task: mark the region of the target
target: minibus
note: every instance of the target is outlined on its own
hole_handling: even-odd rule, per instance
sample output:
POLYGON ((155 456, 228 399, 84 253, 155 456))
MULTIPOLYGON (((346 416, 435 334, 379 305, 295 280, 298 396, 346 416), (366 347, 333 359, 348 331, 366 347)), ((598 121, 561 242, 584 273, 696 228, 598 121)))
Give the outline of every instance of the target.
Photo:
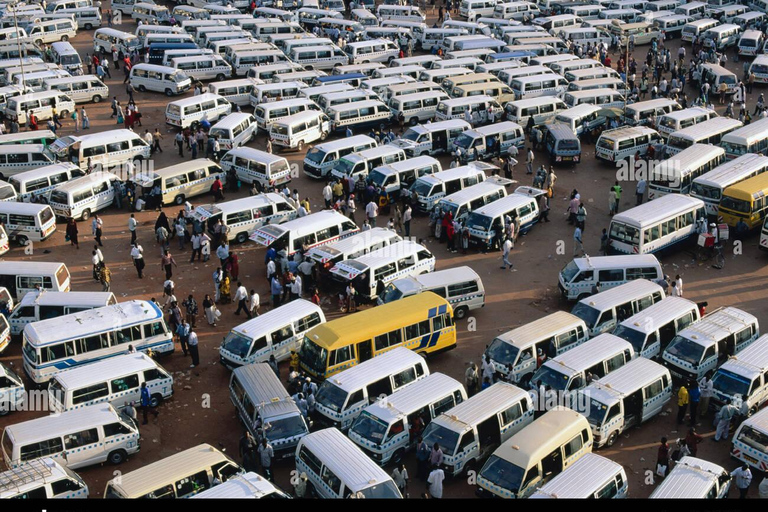
POLYGON ((305 146, 317 140, 325 141, 331 129, 332 124, 329 118, 321 112, 312 110, 307 110, 273 121, 269 129, 269 137, 273 144, 289 149, 296 149, 300 152, 304 151, 305 146))
POLYGON ((294 454, 299 440, 309 433, 309 427, 301 411, 269 364, 262 362, 238 367, 233 370, 229 387, 231 400, 241 421, 254 439, 266 439, 269 444, 275 447, 274 456, 277 460, 288 458, 294 454))
MULTIPOLYGON (((397 119, 401 114, 407 123, 413 126, 421 122, 431 120, 436 115, 438 104, 449 99, 448 95, 442 91, 429 91, 403 95, 394 97, 389 100, 389 106, 392 112, 392 116, 397 119)), ((461 90, 455 89, 454 92, 461 90)), ((491 84, 482 84, 489 86, 491 84)))
MULTIPOLYGON (((466 30, 471 35, 478 35, 480 34, 489 37, 492 35, 491 27, 479 21, 472 22, 449 19, 444 21, 440 27, 444 29, 459 29, 466 30)), ((426 27, 414 30, 417 32, 423 32, 426 27)), ((382 23, 392 23, 392 21, 386 21, 382 23)))
POLYGON ((148 143, 132 130, 118 129, 98 133, 75 136, 71 136, 71 145, 64 150, 70 161, 79 166, 81 170, 86 170, 90 164, 110 168, 122 165, 129 161, 139 162, 150 157, 150 147, 148 143))
POLYGON ((210 13, 204 9, 191 6, 192 5, 184 5, 180 4, 175 6, 171 12, 172 17, 178 21, 183 22, 187 20, 206 20, 210 19, 210 13))
POLYGON ((169 9, 166 7, 154 4, 140 2, 134 4, 131 15, 132 19, 139 21, 139 20, 146 24, 155 24, 168 23, 171 15, 169 9))
POLYGON ((674 9, 674 13, 680 15, 687 16, 695 20, 699 20, 705 17, 706 11, 708 4, 704 2, 693 1, 691 2, 680 4, 674 9))
POLYGON ((532 494, 529 498, 538 499, 558 498, 563 499, 619 499, 626 498, 628 493, 628 478, 622 465, 609 459, 593 453, 585 453, 579 459, 532 494))
POLYGON ((612 163, 621 161, 638 154, 642 155, 646 154, 650 145, 659 143, 660 139, 658 132, 651 128, 643 126, 625 126, 625 127, 608 130, 603 131, 599 137, 595 147, 595 154, 596 158, 612 163))
POLYGON ((513 385, 505 382, 498 382, 434 418, 427 426, 422 435, 424 442, 429 446, 438 445, 443 453, 443 468, 449 476, 455 476, 475 470, 482 461, 500 445, 533 421, 534 409, 530 394, 513 385))
POLYGON ((89 103, 87 102, 99 103, 101 100, 109 97, 109 91, 107 86, 94 75, 86 75, 82 76, 77 76, 45 79, 44 84, 46 89, 60 91, 70 98, 76 103, 89 103))
MULTIPOLYGON (((501 19, 513 19, 517 21, 521 21, 525 18, 533 19, 541 14, 539 8, 535 3, 523 1, 514 1, 510 2, 498 3, 493 7, 493 17, 501 19)), ((478 8, 474 7, 470 4, 468 8, 478 13, 478 8)))
POLYGON ((563 407, 556 407, 531 423, 499 446, 487 460, 477 475, 478 495, 508 498, 521 498, 530 496, 534 491, 594 449, 592 435, 586 418, 573 410, 563 407))
MULTIPOLYGON (((372 78, 385 78, 405 76, 411 77, 415 80, 427 68, 421 65, 412 64, 414 65, 392 65, 387 68, 380 68, 375 70, 372 75, 372 78)), ((360 85, 354 82, 365 80, 366 75, 360 73, 360 78, 353 81, 353 85, 358 86, 360 85)), ((337 78, 334 76, 329 78, 330 79, 322 82, 326 83, 332 78, 337 78)), ((337 75, 342 77, 345 75, 337 75)), ((321 83, 316 84, 321 86, 321 83)), ((391 62, 395 62, 396 59, 391 62)))
POLYGON ((152 171, 141 171, 128 179, 138 186, 137 193, 141 193, 142 188, 147 193, 156 186, 160 188, 161 194, 161 204, 169 204, 184 205, 188 198, 210 192, 212 184, 217 177, 226 183, 226 175, 219 165, 208 159, 201 158, 152 171))
POLYGON ((554 74, 564 75, 567 71, 581 69, 590 69, 600 67, 602 66, 597 60, 587 58, 585 59, 574 58, 577 56, 570 54, 561 54, 563 55, 548 56, 535 59, 531 59, 537 64, 547 66, 554 74), (558 60, 551 60, 556 58, 558 60))
POLYGON ((736 4, 729 4, 715 7, 710 9, 709 13, 713 18, 718 20, 724 24, 732 24, 735 17, 746 13, 750 11, 750 7, 746 5, 736 4))
POLYGON ((654 29, 664 33, 667 39, 671 39, 682 34, 682 29, 693 19, 687 16, 675 14, 669 14, 670 11, 666 11, 664 14, 660 13, 652 13, 657 15, 652 18, 646 14, 648 21, 652 21, 654 29))
POLYGON ((303 163, 303 171, 309 176, 315 178, 322 178, 328 175, 340 159, 347 155, 376 147, 378 146, 375 140, 365 135, 357 135, 350 138, 316 145, 308 151, 303 163))
POLYGON ((285 22, 273 20, 265 20, 257 18, 248 20, 244 19, 236 19, 234 25, 251 32, 256 39, 276 43, 281 38, 299 37, 306 34, 299 23, 295 22, 285 22))
POLYGON ((233 105, 244 106, 249 104, 250 92, 254 85, 260 85, 262 82, 258 80, 249 78, 228 80, 220 82, 213 82, 208 84, 208 92, 222 96, 233 105))
POLYGON ((494 231, 503 227, 507 218, 519 224, 519 234, 526 234, 538 220, 539 214, 537 199, 544 191, 530 187, 518 187, 514 193, 479 208, 473 208, 467 219, 466 223, 469 228, 469 245, 474 245, 486 248, 492 247, 494 240, 494 231))
POLYGON ((87 484, 74 472, 50 458, 41 458, 29 462, 0 474, 0 499, 14 498, 19 499, 84 499, 88 497, 89 491, 87 484))
POLYGON ((173 376, 143 352, 118 356, 58 374, 52 379, 48 388, 48 398, 51 405, 52 412, 57 414, 98 404, 108 403, 118 409, 128 403, 140 403, 142 387, 145 383, 150 395, 151 406, 155 407, 173 394, 173 376))
POLYGON ((25 132, 11 133, 0 135, 0 145, 39 144, 46 146, 53 144, 57 139, 56 134, 49 130, 38 130, 34 131, 29 131, 25 132))
POLYGON ((218 484, 211 488, 201 492, 191 497, 191 499, 288 499, 292 497, 284 492, 278 487, 265 478, 253 472, 250 472, 228 478, 226 482, 218 484))
POLYGON ((3 300, 12 308, 14 298, 18 303, 28 292, 43 290, 70 292, 70 272, 63 263, 41 262, 26 262, 22 261, 10 262, 0 261, 0 283, 3 300))
POLYGON ((384 102, 373 100, 366 101, 355 102, 329 107, 327 112, 331 122, 331 130, 338 132, 342 132, 348 128, 355 129, 365 129, 373 126, 377 127, 382 124, 388 124, 393 114, 384 102))
MULTIPOLYGON (((184 33, 173 33, 151 32, 146 35, 143 39, 143 47, 145 51, 154 44, 172 44, 195 43, 194 39, 191 35, 184 33)), ((204 48, 207 43, 200 45, 204 48)))
POLYGON ((190 497, 242 473, 243 469, 223 453, 209 444, 202 444, 144 466, 136 470, 118 475, 107 483, 103 496, 108 499, 134 499, 138 498, 149 499, 182 498, 190 497))
POLYGON ((358 445, 377 463, 382 466, 390 462, 400 464, 406 452, 415 448, 419 432, 436 417, 466 400, 467 396, 462 384, 452 378, 440 373, 433 373, 405 388, 395 392, 385 400, 377 400, 363 410, 351 425, 348 434, 349 438, 358 445))
POLYGON ((759 325, 755 317, 737 308, 725 307, 708 314, 699 321, 678 333, 662 353, 663 363, 675 377, 685 380, 693 379, 698 380, 711 371, 715 370, 718 364, 737 354, 759 337, 759 325))
POLYGON ((619 436, 631 428, 646 422, 661 412, 672 397, 672 378, 669 371, 664 366, 643 357, 639 357, 627 363, 622 367, 579 390, 573 401, 576 405, 576 409, 588 419, 596 448, 613 446, 619 436))
MULTIPOLYGON (((70 71, 74 74, 82 74, 82 63, 79 55, 69 42, 54 42, 51 46, 51 53, 53 58, 53 62, 59 65, 63 70, 70 71)), ((60 20, 63 22, 67 22, 67 20, 60 20)))
POLYGON ((326 428, 312 433, 302 438, 296 449, 296 471, 308 477, 310 494, 322 498, 350 498, 354 497, 376 499, 402 498, 400 491, 391 477, 350 440, 335 428, 326 428))
POLYGON ((725 162, 725 149, 709 144, 700 144, 696 143, 680 152, 654 165, 649 175, 648 200, 656 199, 670 193, 689 194, 694 179, 714 169, 725 162))
POLYGON ((701 107, 690 107, 685 109, 676 111, 659 116, 656 123, 657 129, 662 137, 666 138, 672 133, 709 120, 718 116, 716 112, 707 108, 701 107))
POLYGON ((577 164, 581 161, 581 144, 578 137, 569 126, 558 123, 554 123, 548 126, 545 141, 545 146, 548 153, 550 162, 554 164, 566 163, 577 164))
MULTIPOLYGON (((350 364, 345 364, 348 368, 322 382, 316 394, 315 421, 322 427, 331 426, 346 432, 361 412, 372 403, 427 377, 430 373, 424 357, 402 346, 391 349, 382 355, 361 363, 349 369, 350 364)), ((342 320, 336 320, 324 325, 329 326, 342 320)), ((302 355, 305 354, 306 341, 302 348, 302 355)), ((306 336, 311 337, 316 327, 306 336)))
POLYGON ((601 78, 585 80, 581 80, 568 84, 568 91, 580 91, 598 89, 612 89, 616 90, 626 97, 630 92, 625 82, 619 78, 615 77, 611 78, 601 78))
POLYGON ((493 366, 494 374, 503 376, 509 381, 528 389, 532 374, 537 370, 537 359, 539 351, 545 354, 560 355, 586 342, 589 338, 589 332, 583 320, 569 313, 558 311, 496 336, 484 352, 484 356, 493 366))
POLYGON ((555 117, 555 123, 561 124, 567 127, 577 136, 590 131, 606 124, 606 118, 598 114, 602 107, 596 105, 584 104, 580 104, 576 106, 559 112, 555 117))
POLYGON ((718 465, 708 461, 690 456, 685 456, 676 463, 658 486, 650 495, 650 499, 724 499, 728 497, 730 488, 731 478, 730 472, 718 465))
POLYGON ((11 327, 11 333, 16 336, 20 335, 27 324, 100 307, 112 305, 117 303, 115 296, 110 292, 69 292, 47 291, 43 293, 34 291, 24 295, 7 319, 11 327))
POLYGON ((750 6, 753 10, 732 17, 729 22, 740 26, 743 30, 754 29, 766 20, 766 10, 768 10, 768 4, 763 0, 753 0, 750 6), (756 13, 754 7, 758 7, 757 11, 756 13))
MULTIPOLYGON (((559 31, 557 35, 567 41, 586 46, 588 44, 592 44, 609 43, 611 37, 604 32, 596 28, 590 27, 567 27, 559 31)), ((589 8, 595 8, 595 6, 585 6, 589 8)))
POLYGON ((739 80, 736 74, 717 64, 706 63, 702 65, 701 76, 702 83, 706 82, 711 85, 712 95, 718 94, 717 92, 722 84, 727 85, 726 95, 735 94, 738 88, 739 80))
POLYGON ((185 30, 180 27, 168 25, 155 24, 141 23, 143 24, 137 27, 134 33, 135 36, 144 41, 147 35, 152 34, 186 34, 185 30))
POLYGON ((567 107, 571 108, 578 105, 583 104, 599 105, 603 108, 622 108, 626 101, 624 95, 618 91, 611 89, 592 89, 594 90, 572 91, 566 92, 563 96, 563 100, 567 107))
POLYGON ((542 97, 520 100, 510 101, 505 107, 507 114, 507 118, 522 126, 527 126, 529 118, 533 118, 535 124, 542 124, 548 119, 553 117, 562 111, 567 110, 568 106, 559 98, 551 96, 542 97))
POLYGON ((424 14, 415 6, 411 6, 389 5, 383 4, 376 7, 376 16, 381 20, 390 20, 411 21, 420 23, 424 23, 426 18, 424 14))
MULTIPOLYGON (((396 41, 401 38, 406 38, 409 40, 415 40, 415 45, 418 49, 419 42, 415 34, 411 32, 411 29, 404 27, 385 26, 373 25, 368 25, 362 24, 365 28, 361 36, 363 41, 368 41, 376 39, 385 39, 393 41, 396 41)), ((436 45, 439 48, 442 37, 440 37, 436 45)), ((425 50, 431 50, 431 47, 426 47, 425 50)), ((458 31, 456 35, 462 32, 458 31)), ((436 31, 440 29, 432 29, 436 31)))
POLYGON ((716 410, 729 401, 738 408, 740 415, 744 418, 750 417, 763 407, 768 399, 768 381, 765 374, 768 369, 768 335, 763 335, 736 355, 731 357, 719 367, 712 378, 714 390, 712 403, 716 410))
POLYGON ((336 240, 345 238, 358 232, 359 228, 354 223, 341 213, 331 210, 318 212, 277 225, 273 224, 263 226, 255 230, 249 238, 258 244, 267 247, 273 246, 278 250, 285 249, 290 256, 300 251, 305 252, 313 247, 330 243, 336 240))
POLYGON ((113 204, 115 196, 115 183, 118 179, 117 175, 104 171, 97 171, 88 175, 73 179, 56 186, 49 194, 49 204, 57 216, 65 218, 78 218, 85 222, 93 213, 103 210, 113 204))
POLYGON ((638 102, 627 106, 621 120, 622 124, 632 126, 645 125, 651 123, 654 117, 659 117, 683 109, 676 101, 671 99, 660 98, 658 99, 638 102))
POLYGON ((29 462, 48 457, 71 469, 75 469, 105 462, 115 465, 122 463, 131 455, 139 451, 140 433, 134 421, 120 415, 110 404, 99 404, 6 426, 3 432, 2 441, 3 454, 6 466, 10 469, 18 468, 29 462))
MULTIPOLYGON (((408 128, 403 135, 391 144, 404 150, 409 159, 423 155, 435 155, 448 152, 456 138, 471 127, 464 119, 448 119, 448 120, 418 125, 408 128)), ((448 102, 454 102, 458 104, 459 100, 448 100, 448 102)), ((446 101, 440 104, 445 105, 446 101)))
POLYGON ((359 37, 365 30, 365 26, 355 21, 339 18, 329 18, 327 17, 318 19, 320 25, 322 34, 327 37, 328 36, 339 32, 344 33, 352 32, 354 36, 359 37))
MULTIPOLYGON (((615 32, 614 27, 621 27, 622 32, 627 28, 626 25, 635 25, 640 23, 642 11, 635 9, 627 8, 629 9, 606 9, 601 11, 598 15, 598 19, 602 19, 607 20, 623 22, 621 25, 611 25, 611 32, 615 32)), ((622 38, 623 40, 628 38, 628 35, 622 38)), ((643 44, 640 42, 636 42, 636 44, 643 44)), ((650 24, 645 24, 650 28, 650 24)))
POLYGON ((521 125, 511 121, 505 121, 467 131, 458 136, 453 144, 455 155, 459 157, 460 162, 464 164, 481 158, 486 159, 507 153, 512 146, 523 149, 525 141, 525 136, 521 125))
POLYGON ((342 19, 344 14, 326 9, 302 7, 297 10, 298 16, 298 21, 303 24, 310 25, 320 25, 319 20, 323 18, 331 18, 342 19))
MULTIPOLYGON (((321 108, 314 101, 304 98, 296 98, 292 99, 265 103, 258 105, 254 108, 254 113, 257 129, 262 129, 269 132, 273 124, 278 121, 283 120, 293 115, 305 112, 315 112, 320 113, 321 108)), ((256 129, 254 129, 254 134, 256 133, 256 129)))
POLYGON ((42 242, 51 237, 56 232, 55 215, 49 204, 23 203, 3 201, 0 205, 0 221, 8 238, 17 242, 24 247, 31 242, 42 242))
POLYGON ((313 327, 325 322, 325 316, 319 307, 304 299, 298 299, 286 304, 281 309, 272 310, 233 328, 223 340, 219 348, 221 364, 230 369, 234 369, 246 365, 265 362, 273 355, 278 361, 288 358, 291 352, 297 351, 306 332, 313 327))
POLYGON ((410 189, 411 185, 421 176, 429 175, 443 171, 439 161, 429 156, 421 156, 406 160, 378 166, 370 171, 368 181, 378 187, 381 187, 381 191, 386 194, 390 201, 395 201, 401 197, 404 190, 410 189))
MULTIPOLYGON (((762 410, 749 417, 745 418, 741 424, 737 427, 734 434, 732 447, 730 453, 731 457, 741 461, 749 465, 753 468, 762 473, 768 469, 768 447, 766 441, 766 436, 768 436, 768 412, 762 410)), ((743 383, 739 380, 738 385, 743 388, 743 383)))
POLYGON ((73 164, 67 162, 46 166, 16 174, 10 178, 8 182, 12 185, 17 195, 17 200, 23 202, 33 202, 32 198, 44 197, 47 203, 51 192, 56 186, 69 180, 83 176, 86 174, 73 164))
POLYGON ((241 46, 237 45, 234 50, 226 50, 229 55, 227 60, 231 63, 233 76, 245 76, 249 69, 262 65, 269 64, 276 64, 287 61, 285 55, 280 51, 276 49, 256 49, 252 46, 241 46))
POLYGON ((255 85, 251 90, 249 99, 251 106, 255 107, 260 104, 266 102, 279 101, 296 98, 300 90, 307 87, 306 83, 299 81, 287 81, 289 82, 267 83, 260 85, 255 85))
POLYGON ((188 77, 197 80, 215 80, 220 82, 233 75, 232 68, 220 55, 211 53, 201 55, 182 57, 175 57, 170 60, 170 67, 180 70, 188 77))
POLYGON ((220 96, 210 93, 204 93, 199 95, 171 102, 166 105, 165 116, 166 124, 182 129, 187 128, 195 129, 203 119, 213 123, 231 113, 232 106, 227 100, 220 96))
POLYGON ((71 38, 75 37, 77 33, 77 24, 71 19, 55 19, 53 20, 41 21, 33 24, 29 29, 27 37, 39 46, 50 43, 54 43, 58 41, 67 41, 71 38))
POLYGON ((62 69, 55 70, 39 71, 16 76, 16 86, 23 88, 29 92, 38 92, 47 90, 45 85, 45 81, 56 78, 71 77, 70 72, 62 69))
POLYGON ((642 278, 638 278, 582 299, 574 306, 571 312, 586 322, 591 336, 610 331, 620 323, 635 314, 662 300, 665 296, 663 289, 657 284, 642 278))
POLYGON ((414 81, 400 84, 392 84, 386 87, 383 92, 379 95, 383 101, 387 102, 396 97, 400 96, 426 92, 443 92, 440 85, 430 81, 414 81))
POLYGON ((744 220, 750 230, 762 228, 768 205, 765 200, 765 196, 768 191, 768 175, 761 174, 730 186, 724 189, 717 216, 722 217, 723 221, 734 229, 740 220, 744 220))
MULTIPOLYGON (((249 184, 258 183, 263 188, 274 187, 291 182, 290 169, 286 159, 260 150, 246 147, 240 147, 228 151, 220 160, 221 167, 226 172, 233 168, 236 172, 238 179, 249 184)), ((277 211, 289 210, 281 204, 277 211)))
MULTIPOLYGON (((23 86, 23 81, 29 74, 49 72, 48 73, 62 72, 61 68, 58 64, 50 63, 34 63, 26 66, 20 65, 10 65, 5 67, 0 70, 0 82, 4 85, 15 85, 19 87, 23 86)), ((35 91, 27 91, 28 93, 35 91)))
POLYGON ((171 67, 151 64, 139 63, 132 67, 130 71, 130 81, 131 85, 141 92, 151 91, 162 92, 169 96, 182 94, 191 88, 191 79, 181 70, 171 67))
POLYGON ((256 120, 252 114, 240 113, 231 113, 212 126, 209 131, 209 137, 214 136, 220 143, 221 151, 224 152, 246 144, 254 138, 257 132, 258 128, 256 120))
POLYGON ((490 204, 507 196, 506 187, 511 181, 495 176, 487 178, 482 182, 445 196, 437 202, 436 208, 445 214, 450 213, 453 219, 460 221, 468 217, 472 211, 476 210, 490 204))
MULTIPOLYGON (((241 14, 239 10, 236 7, 228 5, 206 4, 202 7, 206 10, 211 14, 211 19, 215 19, 215 16, 240 16, 241 14)), ((236 3, 240 3, 240 0, 236 0, 236 3)))
MULTIPOLYGON (((494 0, 462 0, 459 5, 459 16, 466 18, 471 22, 475 21, 478 18, 484 16, 495 16, 495 8, 497 4, 494 0)), ((503 10, 501 14, 503 15, 503 10)))
POLYGON ((330 270, 335 264, 345 260, 351 260, 401 241, 403 239, 391 229, 376 227, 351 236, 343 240, 314 248, 305 253, 307 257, 317 264, 318 273, 323 274, 330 270))
POLYGON ((733 24, 725 23, 706 30, 702 35, 704 48, 713 48, 717 51, 722 51, 737 45, 742 30, 740 26, 733 24))
POLYGON ((517 70, 509 70, 501 72, 499 75, 502 80, 509 83, 514 94, 518 101, 543 96, 559 96, 567 89, 567 81, 559 75, 549 72, 538 72, 535 66, 527 69, 525 72, 517 72, 517 70))
POLYGON ((765 42, 765 37, 762 32, 755 30, 746 30, 740 38, 737 46, 738 48, 738 54, 742 56, 755 56, 759 53, 765 42))
POLYGON ((560 15, 543 17, 539 17, 533 20, 532 24, 543 28, 553 34, 557 34, 562 28, 575 27, 581 25, 582 19, 571 14, 560 15))
POLYGON ((373 301, 382 293, 387 284, 396 279, 406 277, 415 276, 434 271, 435 256, 422 245, 409 240, 405 240, 386 246, 354 259, 341 261, 331 268, 330 272, 335 280, 354 286, 357 293, 362 300, 373 301))
POLYGON ((199 48, 196 44, 187 42, 188 43, 153 43, 146 51, 148 54, 148 64, 160 65, 169 67, 171 58, 175 57, 195 55, 203 55, 212 52, 208 50, 199 48))
POLYGON ((623 256, 603 256, 584 258, 575 258, 562 269, 559 275, 558 287, 566 300, 575 300, 580 301, 587 298, 596 284, 600 284, 601 289, 606 290, 633 280, 642 278, 654 281, 663 278, 663 272, 660 264, 655 256, 651 254, 636 254, 623 256))
POLYGON ((452 52, 447 56, 445 60, 435 62, 431 69, 468 68, 473 71, 479 65, 483 64, 484 54, 491 52, 491 50, 468 50, 463 52, 452 52), (473 54, 467 54, 471 52, 473 54))
POLYGON ((379 96, 372 91, 359 88, 357 89, 353 89, 341 91, 322 93, 314 100, 305 99, 301 101, 310 101, 314 103, 322 109, 325 110, 332 106, 340 104, 344 104, 356 101, 361 101, 379 99, 379 96))
MULTIPOLYGON (((703 19, 699 19, 690 22, 683 27, 681 34, 682 41, 688 42, 692 42, 694 38, 701 35, 710 29, 718 26, 719 22, 716 20, 709 18, 705 18, 703 19)), ((685 4, 681 7, 695 3, 700 3, 698 2, 693 2, 689 4, 685 4)))
POLYGON ((445 197, 480 183, 486 179, 486 170, 491 171, 499 169, 494 166, 481 162, 475 162, 471 164, 443 171, 430 175, 422 176, 416 180, 410 189, 411 196, 414 201, 414 208, 421 213, 431 212, 440 200, 445 197))
POLYGON ((3 416, 18 409, 21 410, 25 403, 26 397, 26 393, 23 380, 13 369, 0 362, 0 416, 3 416))
POLYGON ((756 154, 747 153, 727 162, 707 173, 694 179, 691 188, 690 195, 701 200, 705 203, 706 214, 710 217, 717 216, 720 202, 722 197, 723 191, 733 185, 755 176, 759 175, 768 170, 768 157, 760 156, 756 154))
MULTIPOLYGON (((498 42, 498 40, 494 40, 493 36, 482 34, 471 34, 467 35, 459 35, 455 36, 451 35, 445 36, 442 41, 442 47, 445 52, 464 49, 470 49, 468 48, 458 48, 457 45, 464 42, 471 41, 487 42, 491 41, 498 42)), ((483 48, 482 44, 477 48, 483 48)))
POLYGON ((430 51, 435 47, 439 48, 442 47, 443 41, 446 37, 454 37, 464 35, 468 35, 468 31, 461 28, 428 28, 416 35, 415 48, 422 51, 430 51))
MULTIPOLYGON (((87 7, 93 5, 92 0, 56 0, 45 4, 45 11, 48 13, 59 13, 63 10, 87 7)), ((39 7, 30 6, 25 7, 23 6, 19 6, 14 9, 17 13, 23 12, 22 9, 31 8, 39 9, 39 7)))
POLYGON ((348 57, 349 64, 364 64, 374 62, 389 62, 398 57, 399 49, 395 43, 386 39, 374 39, 365 41, 352 42, 345 45, 344 51, 348 57))
MULTIPOLYGON (((213 234, 216 225, 220 219, 227 231, 227 240, 239 243, 245 243, 250 235, 258 228, 266 224, 283 222, 294 219, 298 213, 281 194, 268 193, 214 204, 199 205, 195 208, 193 216, 199 221, 207 224, 208 231, 213 234)), ((243 159, 240 166, 235 167, 239 171, 249 171, 248 163, 254 164, 253 170, 262 164, 254 160, 248 161, 243 159)), ((228 152, 229 158, 239 159, 228 152)), ((251 151, 259 151, 249 148, 242 148, 251 151)), ((261 172, 265 172, 264 168, 259 168, 261 172)))
POLYGON ((174 348, 172 334, 165 324, 161 308, 150 302, 134 300, 100 308, 93 309, 28 324, 23 331, 23 361, 25 372, 37 384, 43 384, 63 371, 128 352, 131 347, 136 350, 158 354, 173 352, 174 348))
POLYGON ((21 127, 28 122, 28 116, 30 112, 34 112, 36 118, 40 121, 44 121, 52 118, 54 107, 59 116, 65 118, 76 109, 75 103, 66 95, 58 91, 43 91, 19 95, 8 99, 5 108, 5 115, 11 120, 17 121, 21 127))
MULTIPOLYGON (((341 75, 356 73, 360 73, 370 77, 376 70, 385 68, 386 66, 380 62, 369 62, 364 64, 336 66, 332 71, 332 74, 341 75)), ((316 71, 317 76, 322 76, 321 71, 316 71)))
MULTIPOLYGON (((477 66, 474 72, 478 74, 490 74, 495 76, 498 78, 501 73, 506 71, 519 69, 521 70, 527 67, 525 63, 521 60, 514 59, 512 60, 508 60, 496 61, 482 64, 477 66)), ((542 72, 546 72, 546 70, 542 70, 542 72)))
POLYGON ((745 126, 738 128, 727 134, 725 134, 721 140, 721 145, 726 151, 727 158, 734 158, 749 153, 765 155, 768 151, 768 120, 764 119, 760 119, 745 126))
POLYGON ((575 82, 585 80, 589 80, 601 78, 618 78, 619 76, 616 71, 611 68, 602 66, 596 66, 591 68, 571 69, 564 72, 564 76, 568 82, 575 82))

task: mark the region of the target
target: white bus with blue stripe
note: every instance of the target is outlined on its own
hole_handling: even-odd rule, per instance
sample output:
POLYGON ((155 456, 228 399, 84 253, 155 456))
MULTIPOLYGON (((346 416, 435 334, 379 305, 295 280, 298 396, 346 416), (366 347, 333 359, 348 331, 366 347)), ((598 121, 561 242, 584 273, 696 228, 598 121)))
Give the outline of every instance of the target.
POLYGON ((0 499, 83 499, 88 498, 89 490, 85 482, 75 473, 66 467, 49 458, 32 461, 0 474, 0 499))
POLYGON ((129 352, 130 347, 144 353, 166 354, 174 351, 173 335, 165 323, 162 309, 153 302, 134 300, 100 308, 93 309, 29 324, 25 327, 23 335, 23 364, 25 372, 37 384, 44 384, 60 372, 129 352))
POLYGON ((764 409, 756 414, 744 420, 734 433, 732 448, 730 455, 734 458, 742 461, 761 472, 768 472, 768 449, 765 442, 766 437, 768 437, 768 409, 764 409))

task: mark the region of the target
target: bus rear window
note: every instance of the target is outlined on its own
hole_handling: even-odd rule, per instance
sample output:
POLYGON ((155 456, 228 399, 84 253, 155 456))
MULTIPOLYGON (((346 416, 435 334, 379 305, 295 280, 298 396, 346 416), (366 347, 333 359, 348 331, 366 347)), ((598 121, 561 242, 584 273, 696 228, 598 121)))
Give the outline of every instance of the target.
POLYGON ((69 271, 66 266, 62 265, 56 272, 56 279, 59 287, 63 289, 65 284, 70 277, 69 271))

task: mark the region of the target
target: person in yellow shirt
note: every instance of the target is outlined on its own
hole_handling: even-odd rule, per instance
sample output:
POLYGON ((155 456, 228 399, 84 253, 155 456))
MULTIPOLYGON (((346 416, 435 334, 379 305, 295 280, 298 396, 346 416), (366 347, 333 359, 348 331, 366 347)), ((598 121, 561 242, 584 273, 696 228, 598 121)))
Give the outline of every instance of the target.
POLYGON ((678 405, 679 407, 677 417, 677 423, 682 424, 684 420, 688 406, 689 402, 689 394, 685 384, 682 384, 678 392, 678 405))
POLYGON ((291 350, 291 352, 289 360, 289 366, 291 371, 298 371, 299 365, 299 357, 298 353, 293 350, 291 350))

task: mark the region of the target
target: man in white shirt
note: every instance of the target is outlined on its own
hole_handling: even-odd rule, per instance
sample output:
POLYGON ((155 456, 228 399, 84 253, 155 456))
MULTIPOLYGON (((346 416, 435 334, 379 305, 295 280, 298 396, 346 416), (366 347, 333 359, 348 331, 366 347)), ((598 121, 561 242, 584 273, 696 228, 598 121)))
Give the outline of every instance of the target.
POLYGON ((193 368, 199 365, 199 360, 198 339, 197 335, 194 331, 190 331, 188 340, 187 342, 189 351, 192 358, 192 363, 189 368, 193 368))
POLYGON ((507 237, 502 247, 503 255, 503 264, 500 268, 504 270, 513 268, 513 264, 509 260, 509 255, 513 247, 512 239, 508 238, 507 237))
POLYGON ((443 494, 443 482, 445 478, 444 471, 438 466, 434 466, 431 472, 428 477, 427 482, 427 489, 431 497, 438 499, 442 498, 443 494))
POLYGON ((134 265, 137 270, 138 276, 141 280, 143 277, 143 271, 145 264, 143 257, 143 248, 139 244, 134 242, 133 247, 130 252, 134 265))
POLYGON ((376 218, 378 214, 378 206, 373 200, 368 203, 366 207, 366 215, 372 227, 376 227, 376 218))
POLYGON ((678 274, 675 279, 676 287, 678 291, 680 297, 683 297, 683 282, 681 276, 678 274))
POLYGON ((267 264, 266 269, 266 276, 268 281, 270 281, 272 277, 276 274, 276 265, 274 260, 270 259, 267 264))
POLYGON ((259 315, 260 301, 260 297, 258 293, 252 288, 249 301, 249 310, 252 318, 254 316, 258 317, 259 315))
POLYGON ((332 189, 330 185, 330 183, 327 183, 325 187, 323 188, 322 193, 325 203, 325 208, 327 209, 331 208, 332 201, 333 195, 332 189))
POLYGON ((304 217, 308 215, 308 213, 303 204, 300 204, 297 214, 299 218, 304 217))
POLYGON ((250 309, 247 304, 248 296, 248 292, 246 288, 242 283, 243 282, 238 281, 238 287, 236 290, 234 301, 238 303, 238 307, 234 315, 239 315, 241 310, 245 311, 250 320, 251 316, 250 309))
POLYGON ((133 245, 136 241, 136 229, 138 225, 138 221, 135 218, 134 214, 131 214, 128 223, 129 230, 131 233, 131 245, 133 245))
POLYGON ((291 284, 291 296, 292 294, 291 300, 293 300, 301 298, 302 292, 302 278, 300 274, 297 274, 291 284))

